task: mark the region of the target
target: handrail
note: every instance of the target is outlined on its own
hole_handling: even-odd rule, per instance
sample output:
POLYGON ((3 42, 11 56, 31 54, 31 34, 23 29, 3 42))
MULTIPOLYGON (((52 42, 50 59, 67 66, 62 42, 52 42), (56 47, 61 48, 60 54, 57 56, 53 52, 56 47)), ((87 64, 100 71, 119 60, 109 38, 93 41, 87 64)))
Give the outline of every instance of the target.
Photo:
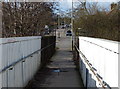
POLYGON ((6 43, 0 43, 0 45, 5 44, 13 43, 26 41, 38 39, 42 39, 40 38, 31 38, 33 39, 29 39, 17 41, 17 40, 5 42, 6 43))
POLYGON ((120 54, 119 53, 107 48, 97 44, 86 40, 80 39, 82 40, 95 45, 97 46, 105 49, 116 54, 120 54))
POLYGON ((22 58, 21 58, 7 66, 0 70, 0 74, 1 73, 9 69, 11 69, 11 67, 15 66, 17 64, 22 61, 25 62, 25 60, 29 57, 33 57, 31 56, 39 52, 40 51, 42 51, 47 48, 53 45, 55 45, 53 44, 57 42, 53 42, 53 43, 45 47, 34 52, 22 58))
POLYGON ((84 59, 84 60, 89 67, 90 69, 97 79, 99 83, 102 87, 103 88, 109 87, 107 88, 111 89, 111 87, 104 81, 103 81, 102 77, 98 74, 96 69, 93 67, 92 66, 85 56, 78 48, 75 44, 74 46, 79 53, 81 54, 84 59))

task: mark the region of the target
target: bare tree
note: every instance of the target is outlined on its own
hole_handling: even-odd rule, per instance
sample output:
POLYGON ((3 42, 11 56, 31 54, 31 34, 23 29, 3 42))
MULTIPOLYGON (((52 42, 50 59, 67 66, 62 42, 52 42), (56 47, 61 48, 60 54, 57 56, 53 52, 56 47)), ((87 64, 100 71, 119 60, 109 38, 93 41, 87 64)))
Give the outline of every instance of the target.
POLYGON ((82 3, 77 9, 75 13, 74 25, 74 29, 78 31, 75 32, 82 32, 80 33, 84 32, 85 33, 79 35, 87 36, 96 37, 108 39, 115 40, 120 40, 119 37, 120 33, 119 35, 120 24, 119 23, 120 19, 119 21, 119 16, 120 10, 115 8, 116 9, 112 9, 114 10, 108 12, 106 9, 101 7, 96 4, 98 3, 93 3, 87 4, 87 6, 82 3), (77 28, 82 28, 80 29, 77 28))
POLYGON ((53 21, 54 17, 53 19, 54 7, 55 3, 51 2, 52 3, 48 2, 4 2, 2 3, 3 5, 3 22, 2 20, 3 24, 3 37, 7 37, 20 36, 28 36, 41 35, 44 30, 44 27, 46 24, 51 26, 53 24, 51 24, 54 20, 53 21))

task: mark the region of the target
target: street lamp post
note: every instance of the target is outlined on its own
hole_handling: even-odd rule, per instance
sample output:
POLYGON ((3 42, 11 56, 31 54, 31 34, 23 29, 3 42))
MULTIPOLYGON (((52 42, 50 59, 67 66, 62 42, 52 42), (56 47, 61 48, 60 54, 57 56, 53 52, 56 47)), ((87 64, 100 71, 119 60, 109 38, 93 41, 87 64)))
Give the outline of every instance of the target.
POLYGON ((72 0, 72 4, 71 17, 71 26, 72 38, 72 52, 73 50, 73 0, 72 0))
POLYGON ((58 30, 60 27, 60 13, 58 13, 58 30))

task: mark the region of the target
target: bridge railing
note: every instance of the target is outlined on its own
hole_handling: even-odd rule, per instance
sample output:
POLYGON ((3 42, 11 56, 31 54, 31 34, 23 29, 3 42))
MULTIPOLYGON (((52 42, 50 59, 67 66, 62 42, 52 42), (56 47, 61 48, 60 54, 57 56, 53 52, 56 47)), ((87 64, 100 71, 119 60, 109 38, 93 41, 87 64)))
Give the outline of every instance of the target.
POLYGON ((76 47, 79 53, 80 59, 79 58, 80 71, 83 81, 84 85, 87 87, 107 87, 109 88, 114 87, 118 87, 118 57, 119 53, 118 51, 118 47, 120 43, 115 41, 106 40, 94 38, 86 37, 79 37, 79 47, 78 49, 76 45, 76 47))
MULTIPOLYGON (((28 83, 33 77, 34 75, 40 67, 42 63, 41 61, 42 57, 41 56, 41 52, 45 50, 46 49, 48 49, 49 45, 51 45, 54 43, 49 43, 47 46, 41 47, 42 37, 38 36, 34 36, 30 37, 23 37, 7 38, 0 38, 0 70, 0 88, 3 87, 25 87, 28 83)), ((49 39, 51 39, 50 36, 49 39)), ((53 51, 55 48, 54 46, 54 48, 53 51)))

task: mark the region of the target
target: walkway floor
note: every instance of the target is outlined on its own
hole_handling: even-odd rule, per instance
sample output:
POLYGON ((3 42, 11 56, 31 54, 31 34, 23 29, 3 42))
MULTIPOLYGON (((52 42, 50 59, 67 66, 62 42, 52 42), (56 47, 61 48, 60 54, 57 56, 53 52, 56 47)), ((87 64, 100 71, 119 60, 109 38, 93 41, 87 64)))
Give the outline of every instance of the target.
POLYGON ((56 53, 52 58, 50 63, 49 63, 45 69, 39 71, 36 75, 31 85, 29 86, 32 87, 83 87, 83 85, 81 79, 81 78, 78 71, 77 72, 76 67, 73 60, 72 61, 73 57, 71 50, 71 38, 69 37, 64 37, 57 39, 57 45, 56 43, 57 48, 57 52, 56 53))

